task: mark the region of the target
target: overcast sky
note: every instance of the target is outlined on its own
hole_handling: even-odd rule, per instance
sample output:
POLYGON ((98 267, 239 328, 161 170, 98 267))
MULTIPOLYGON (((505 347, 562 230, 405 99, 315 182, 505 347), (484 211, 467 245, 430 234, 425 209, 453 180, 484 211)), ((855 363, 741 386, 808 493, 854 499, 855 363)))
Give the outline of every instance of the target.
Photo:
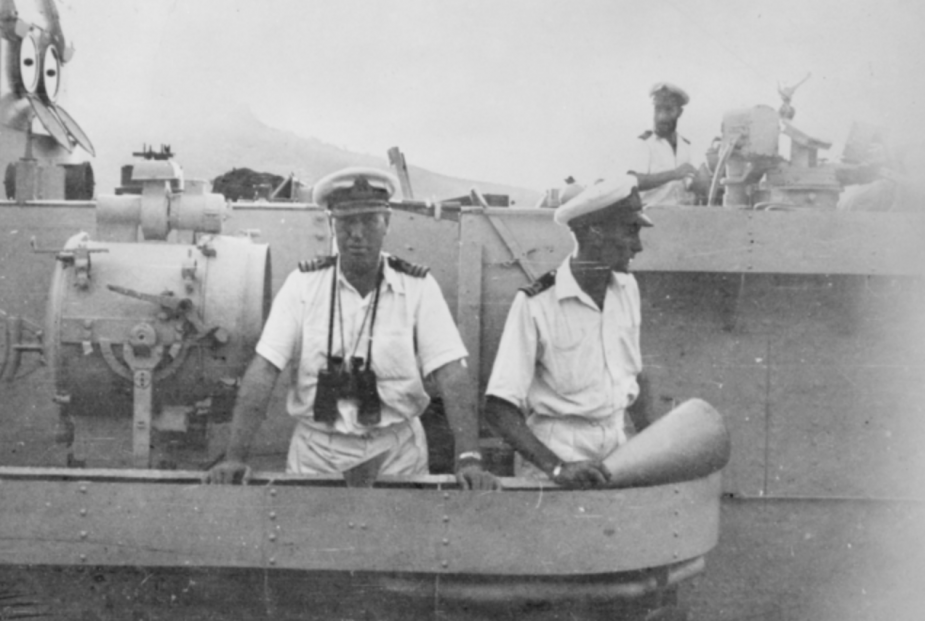
POLYGON ((886 125, 897 142, 922 141, 925 124, 916 112, 925 97, 925 80, 920 67, 925 33, 925 4, 917 0, 778 0, 771 2, 696 0, 611 1, 255 0, 58 0, 64 32, 77 51, 65 71, 66 107, 94 140, 98 151, 107 149, 107 127, 115 114, 141 128, 151 116, 185 113, 202 115, 237 104, 247 105, 265 123, 361 152, 384 156, 389 146, 401 146, 410 163, 451 175, 541 189, 557 186, 568 173, 586 182, 621 167, 635 137, 652 124, 648 89, 655 81, 670 80, 686 88, 692 99, 681 120, 680 131, 692 141, 698 162, 729 109, 762 104, 778 107, 777 82, 791 84, 813 73, 795 95, 796 125, 811 135, 836 143, 828 157, 837 160, 853 119, 886 125))

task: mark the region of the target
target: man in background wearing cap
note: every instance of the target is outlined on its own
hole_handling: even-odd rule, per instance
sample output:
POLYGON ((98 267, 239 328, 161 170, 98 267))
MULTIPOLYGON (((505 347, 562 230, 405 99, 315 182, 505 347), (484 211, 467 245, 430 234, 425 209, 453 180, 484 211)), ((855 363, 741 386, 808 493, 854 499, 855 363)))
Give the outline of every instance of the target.
POLYGON ((559 267, 517 293, 508 316, 487 390, 486 420, 517 452, 516 475, 550 479, 563 486, 584 487, 605 484, 611 476, 603 461, 638 430, 647 425, 645 382, 640 380, 640 298, 637 283, 629 271, 630 262, 642 249, 640 230, 653 224, 643 212, 635 178, 628 175, 593 185, 556 209, 555 222, 570 227, 578 247, 559 267))
POLYGON ((645 205, 664 204, 694 204, 692 192, 706 193, 710 182, 706 169, 699 170, 691 164, 689 141, 677 133, 677 122, 689 100, 687 93, 679 87, 667 82, 662 82, 653 86, 650 92, 654 106, 654 129, 645 131, 639 138, 635 151, 632 168, 629 172, 637 177, 640 194, 645 205))
POLYGON ((377 475, 427 475, 427 443, 419 418, 430 401, 421 378, 432 375, 441 394, 455 439, 458 482, 465 489, 497 489, 497 479, 482 469, 478 443, 477 411, 468 389, 467 354, 438 285, 425 267, 413 265, 381 251, 389 223, 389 200, 398 184, 390 174, 373 169, 352 168, 324 177, 313 189, 314 202, 328 210, 340 254, 301 263, 298 270, 291 273, 275 298, 253 360, 244 377, 234 409, 231 434, 224 461, 210 470, 209 481, 230 484, 245 474, 249 447, 266 413, 271 393, 283 368, 292 368, 292 381, 287 400, 287 412, 297 420, 287 459, 287 471, 302 474, 343 473, 349 484, 370 485, 377 475))

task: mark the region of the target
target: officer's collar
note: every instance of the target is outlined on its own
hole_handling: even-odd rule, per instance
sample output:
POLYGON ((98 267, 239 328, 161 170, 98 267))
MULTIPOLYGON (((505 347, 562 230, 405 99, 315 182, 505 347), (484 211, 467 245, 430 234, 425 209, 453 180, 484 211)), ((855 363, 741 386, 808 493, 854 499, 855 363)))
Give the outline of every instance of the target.
MULTIPOLYGON (((383 279, 386 286, 396 293, 404 293, 404 284, 398 273, 389 265, 388 258, 389 254, 381 251, 380 257, 383 267, 383 279)), ((337 273, 341 283, 349 283, 338 265, 337 273)))
MULTIPOLYGON (((570 262, 571 256, 568 256, 559 268, 556 273, 555 291, 557 300, 561 301, 566 298, 571 297, 586 298, 590 303, 590 298, 587 293, 582 290, 575 279, 571 269, 570 262)), ((610 286, 614 283, 621 288, 625 287, 632 277, 629 273, 611 272, 611 281, 608 286, 610 286)))
MULTIPOLYGON (((677 144, 687 140, 677 130, 674 132, 674 136, 677 144)), ((669 142, 669 137, 663 137, 652 131, 652 132, 650 137, 656 140, 660 140, 664 141, 669 142)))

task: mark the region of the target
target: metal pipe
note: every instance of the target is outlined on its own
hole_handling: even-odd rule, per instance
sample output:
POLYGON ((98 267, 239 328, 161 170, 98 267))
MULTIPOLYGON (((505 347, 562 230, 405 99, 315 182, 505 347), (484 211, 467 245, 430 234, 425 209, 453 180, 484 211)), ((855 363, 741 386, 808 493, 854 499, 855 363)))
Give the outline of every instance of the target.
POLYGON ((63 207, 94 208, 96 205, 96 201, 80 201, 50 200, 31 200, 19 202, 17 201, 4 200, 0 202, 0 206, 39 207, 63 207))

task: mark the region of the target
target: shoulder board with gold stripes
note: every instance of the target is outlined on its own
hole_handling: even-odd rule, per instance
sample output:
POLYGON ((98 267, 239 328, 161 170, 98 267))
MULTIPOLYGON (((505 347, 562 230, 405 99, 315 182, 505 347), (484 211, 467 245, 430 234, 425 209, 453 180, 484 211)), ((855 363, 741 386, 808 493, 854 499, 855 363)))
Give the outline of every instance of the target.
POLYGON ((532 297, 552 287, 555 283, 556 270, 548 272, 529 285, 521 288, 519 290, 524 292, 528 297, 532 297))
POLYGON ((429 272, 429 267, 411 263, 395 256, 388 256, 388 265, 395 271, 406 274, 413 277, 420 278, 424 278, 429 272))
POLYGON ((298 268, 302 272, 312 272, 332 267, 336 264, 337 256, 323 256, 325 257, 320 257, 310 260, 299 261, 298 268))
POLYGON ((647 130, 641 134, 641 135, 637 137, 642 140, 646 140, 647 139, 653 135, 653 131, 651 130, 647 130))

